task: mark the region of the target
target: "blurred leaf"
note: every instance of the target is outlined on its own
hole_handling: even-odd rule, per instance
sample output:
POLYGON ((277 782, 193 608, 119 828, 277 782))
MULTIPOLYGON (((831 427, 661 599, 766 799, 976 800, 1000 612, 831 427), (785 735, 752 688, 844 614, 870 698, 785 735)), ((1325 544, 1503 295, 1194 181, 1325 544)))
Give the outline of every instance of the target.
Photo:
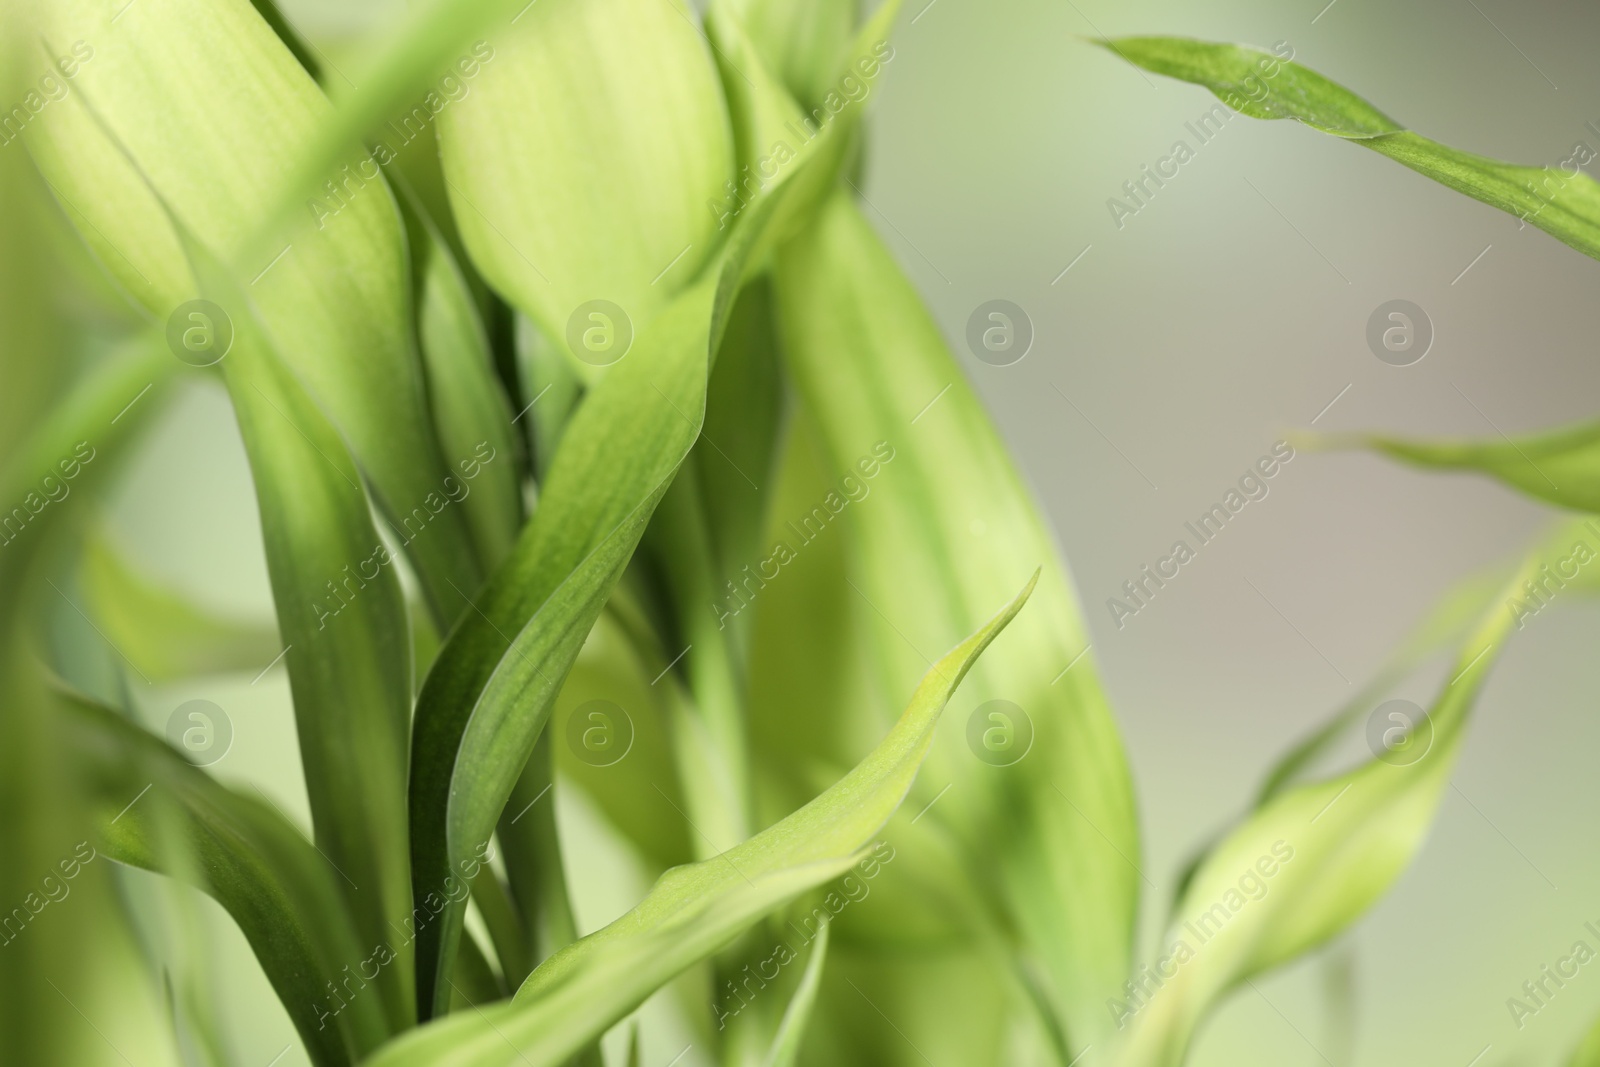
POLYGON ((1126 976, 1139 889, 1139 849, 1133 797, 1123 751, 1088 653, 1088 637, 1052 541, 1000 440, 917 295, 852 201, 842 193, 829 203, 817 223, 781 251, 776 274, 785 359, 808 408, 815 414, 827 445, 832 490, 791 522, 798 554, 839 518, 851 539, 850 582, 872 624, 878 666, 891 688, 923 669, 926 654, 975 619, 980 606, 1024 568, 1045 567, 1035 610, 974 674, 960 713, 930 762, 930 781, 954 785, 928 817, 947 822, 964 842, 967 869, 986 884, 1009 925, 1049 977, 1053 1004, 1078 1047, 1106 1026, 1104 1002, 1126 976), (1021 746, 1031 725, 1031 746, 1009 767, 986 765, 964 743, 969 720, 993 699, 1003 699, 1011 740, 1021 746))
POLYGON ((1566 1067, 1600 1067, 1600 1022, 1597 1022, 1587 1034, 1566 1063, 1566 1067))
POLYGON ((82 563, 81 580, 89 601, 88 610, 109 641, 151 682, 181 679, 198 675, 248 671, 254 674, 270 664, 282 650, 274 624, 238 619, 219 614, 152 580, 123 558, 110 540, 103 536, 89 541, 82 563))
POLYGON ((927 671, 902 717, 874 751, 843 779, 804 808, 722 855, 667 872, 639 905, 615 922, 569 946, 541 965, 520 989, 511 1004, 438 1020, 392 1043, 371 1062, 373 1067, 433 1065, 552 1067, 627 1014, 670 978, 729 943, 738 933, 785 902, 851 867, 906 795, 929 748, 940 712, 975 660, 1016 615, 1033 590, 1037 574, 1008 605, 927 671))
MULTIPOLYGON (((1368 682, 1318 728, 1294 746, 1275 763, 1264 778, 1251 807, 1255 811, 1286 790, 1306 780, 1318 762, 1426 659, 1460 639, 1464 632, 1504 590, 1505 574, 1501 567, 1458 581, 1411 631, 1368 682)), ((1224 833, 1197 850, 1182 867, 1169 904, 1175 909, 1186 895, 1193 878, 1224 833)))
MULTIPOLYGON (((173 223, 182 224, 212 255, 234 263, 298 158, 306 130, 318 128, 330 112, 322 92, 244 0, 164 0, 130 9, 112 25, 112 10, 91 0, 63 0, 43 7, 41 34, 55 54, 74 56, 73 91, 54 107, 49 121, 29 124, 24 135, 30 153, 85 239, 111 273, 154 320, 181 337, 195 309, 182 306, 200 295, 173 223)), ((348 154, 327 170, 328 185, 300 208, 309 224, 292 238, 235 267, 278 350, 346 437, 386 516, 406 543, 433 608, 447 621, 461 601, 451 584, 471 593, 481 578, 459 507, 431 511, 430 500, 443 500, 445 469, 426 409, 421 367, 410 341, 406 249, 397 209, 376 163, 365 154, 348 154)), ((211 322, 216 346, 221 344, 223 324, 211 322)))
POLYGON ((827 956, 831 923, 823 923, 811 946, 811 952, 799 984, 786 1008, 763 1067, 791 1067, 795 1064, 811 1017, 827 956))
POLYGON ((771 71, 797 102, 809 108, 824 104, 829 91, 837 91, 839 68, 856 27, 859 0, 734 0, 726 5, 737 17, 771 71))
MULTIPOLYGON (((1344 775, 1288 789, 1269 801, 1222 841, 1201 866, 1183 899, 1155 965, 1137 970, 1122 996, 1109 1006, 1127 1039, 1114 1063, 1121 1067, 1175 1067, 1181 1062, 1197 1025, 1225 993, 1259 973, 1307 953, 1348 927, 1388 890, 1420 848, 1459 755, 1472 705, 1511 629, 1514 617, 1499 603, 1485 612, 1464 644, 1425 721, 1409 724, 1403 737, 1413 750, 1385 744, 1385 752, 1344 775)), ((1535 552, 1504 591, 1512 595, 1539 561, 1535 552)))
POLYGON ((380 997, 364 992, 364 980, 349 986, 350 975, 379 959, 360 941, 336 871, 272 805, 224 788, 163 743, 114 712, 68 694, 62 698, 73 755, 96 775, 102 821, 99 846, 117 861, 164 873, 191 869, 239 925, 317 1067, 358 1063, 389 1031, 380 997), (163 808, 179 824, 183 838, 175 842, 159 833, 163 808))
MULTIPOLYGON (((510 557, 451 636, 426 681, 418 705, 410 792, 414 894, 420 900, 441 893, 458 867, 483 849, 588 632, 633 553, 646 523, 700 431, 709 365, 742 273, 745 251, 767 216, 751 215, 742 238, 730 244, 719 262, 638 338, 632 351, 591 393, 568 427, 542 489, 540 504, 510 557)), ((418 934, 419 1005, 443 1008, 443 976, 460 932, 460 907, 451 906, 418 934)))
POLYGON ((1096 42, 1145 70, 1205 86, 1234 111, 1259 119, 1292 119, 1376 151, 1448 187, 1520 218, 1589 256, 1600 258, 1600 184, 1579 169, 1580 163, 1569 159, 1561 168, 1518 166, 1457 150, 1411 132, 1356 95, 1319 74, 1284 58, 1292 49, 1273 54, 1253 48, 1168 37, 1123 37, 1096 42))
POLYGON ((1600 422, 1590 422, 1529 436, 1473 441, 1423 441, 1402 439, 1379 434, 1330 436, 1311 440, 1331 445, 1368 447, 1424 469, 1467 471, 1487 475, 1532 497, 1578 511, 1600 514, 1600 422))
MULTIPOLYGON (((710 55, 691 9, 680 0, 541 0, 494 40, 494 59, 484 64, 470 96, 454 103, 438 117, 442 156, 456 219, 473 260, 489 282, 566 350, 570 319, 588 329, 588 303, 604 299, 622 311, 615 343, 625 328, 637 339, 709 260, 717 243, 717 220, 706 204, 720 197, 733 171, 727 120, 710 55)), ((578 358, 586 353, 570 353, 579 371, 592 381, 598 371, 578 358)))

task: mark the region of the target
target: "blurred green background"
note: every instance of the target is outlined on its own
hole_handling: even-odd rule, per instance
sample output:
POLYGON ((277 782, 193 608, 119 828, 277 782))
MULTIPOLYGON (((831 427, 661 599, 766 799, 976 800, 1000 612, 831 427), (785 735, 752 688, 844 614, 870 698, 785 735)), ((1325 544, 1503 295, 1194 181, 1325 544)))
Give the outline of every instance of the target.
MULTIPOLYGON (((1268 763, 1351 693, 1454 578, 1518 549, 1551 514, 1483 480, 1424 475, 1359 454, 1301 454, 1151 604, 1119 629, 1104 605, 1291 427, 1487 437, 1593 416, 1599 396, 1597 266, 1549 237, 1363 150, 1291 124, 1234 119, 1119 230, 1106 203, 1159 158, 1214 101, 1201 89, 1145 76, 1079 37, 1157 32, 1294 48, 1295 58, 1347 85, 1408 126, 1453 146, 1519 162, 1556 164, 1580 141, 1600 152, 1600 7, 1496 0, 1213 2, 1070 0, 909 0, 873 107, 865 193, 874 219, 944 326, 1051 516, 1076 579, 1138 782, 1147 844, 1142 866, 1163 905, 1185 855, 1244 806, 1268 763), (1021 305, 1036 329, 1031 353, 1003 369, 972 359, 961 341, 973 308, 996 297, 1021 305), (1436 339, 1423 361, 1401 369, 1377 361, 1364 341, 1368 315, 1395 297, 1417 302, 1432 319, 1436 339)), ((1556 1064, 1600 1009, 1600 968, 1587 968, 1519 1031, 1505 1003, 1600 919, 1599 659, 1592 653, 1596 609, 1566 603, 1531 620, 1491 682, 1431 839, 1393 893, 1336 947, 1236 994, 1200 1038, 1195 1066, 1337 1062, 1348 1035, 1327 1009, 1330 983, 1354 981, 1354 1063, 1363 1066, 1556 1064)), ((146 445, 107 521, 143 564, 204 602, 270 617, 270 598, 244 456, 221 390, 189 389, 146 445)), ((305 818, 285 680, 282 671, 157 691, 146 707, 157 722, 186 698, 205 697, 229 710, 236 737, 217 774, 258 783, 288 811, 305 818)), ((267 1065, 293 1031, 222 912, 207 902, 240 1063, 267 1065)), ((354 0, 285 0, 290 20, 330 56, 401 18, 405 5, 354 0)), ((580 924, 591 930, 642 894, 644 874, 599 846, 573 856, 580 924)), ((647 1028, 647 1064, 664 1065, 688 1040, 667 1018, 647 1028)), ((605 833, 579 794, 559 793, 562 822, 589 839, 605 833)), ((1395 695, 1426 703, 1446 667, 1438 662, 1395 695)))

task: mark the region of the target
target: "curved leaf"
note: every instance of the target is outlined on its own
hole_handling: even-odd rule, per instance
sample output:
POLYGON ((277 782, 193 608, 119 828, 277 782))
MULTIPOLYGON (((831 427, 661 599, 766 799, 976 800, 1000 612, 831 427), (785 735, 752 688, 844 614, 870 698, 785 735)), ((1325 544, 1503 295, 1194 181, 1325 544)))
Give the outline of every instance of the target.
POLYGON ((1295 119, 1311 127, 1356 142, 1455 190, 1529 222, 1586 255, 1600 259, 1600 185, 1570 159, 1559 168, 1514 165, 1451 148, 1410 131, 1345 88, 1281 55, 1248 47, 1169 37, 1122 37, 1097 42, 1119 56, 1151 72, 1202 85, 1239 113, 1262 119, 1295 119))
POLYGON ((245 797, 223 787, 163 743, 114 712, 69 694, 61 696, 72 752, 89 767, 100 788, 99 805, 103 813, 100 844, 114 860, 165 873, 192 871, 239 925, 316 1064, 325 1067, 357 1063, 389 1033, 381 1000, 349 975, 372 963, 372 949, 357 941, 355 922, 341 891, 338 874, 270 804, 245 797), (172 818, 180 832, 179 841, 162 833, 164 813, 172 818))
POLYGON ((1378 435, 1339 436, 1317 439, 1331 445, 1368 447, 1424 469, 1470 471, 1491 477, 1530 496, 1574 510, 1600 514, 1600 422, 1589 422, 1529 436, 1473 441, 1421 441, 1378 435))
MULTIPOLYGON (((981 605, 1025 567, 1045 565, 1036 610, 975 673, 962 710, 963 723, 993 698, 1021 707, 1034 729, 1033 745, 1013 766, 987 766, 954 735, 930 763, 942 782, 957 783, 928 817, 948 822, 963 841, 967 867, 986 883, 1009 921, 1049 976, 1053 1006, 1079 1047, 1105 1026, 1104 999, 1126 976, 1138 896, 1138 836, 1131 785, 1122 747, 1087 651, 1087 633, 1054 545, 993 427, 915 292, 851 199, 842 193, 827 204, 817 222, 780 251, 776 275, 785 357, 800 392, 823 430, 835 489, 808 519, 827 527, 836 511, 853 551, 850 580, 871 624, 880 669, 892 690, 924 667, 923 652, 970 626, 981 605)), ((792 547, 803 554, 813 536, 797 527, 792 547)))
POLYGON ((608 926, 572 944, 541 965, 520 988, 512 1002, 438 1020, 393 1042, 372 1059, 370 1067, 553 1067, 631 1011, 666 981, 724 946, 762 916, 851 867, 905 797, 930 746, 941 711, 974 662, 1023 607, 1037 580, 1037 573, 1008 605, 928 670, 903 715, 879 745, 848 775, 799 811, 722 855, 667 872, 636 907, 608 926))
MULTIPOLYGON (((1175 1067, 1182 1062, 1196 1026, 1223 994, 1255 975, 1312 950, 1345 929, 1387 891, 1421 846, 1460 752, 1473 703, 1513 625, 1514 616, 1496 603, 1478 621, 1427 715, 1429 724, 1405 735, 1408 743, 1428 739, 1415 757, 1375 758, 1343 775, 1285 790, 1255 812, 1208 856, 1189 885, 1156 961, 1135 971, 1121 996, 1107 1003, 1110 1013, 1127 1035, 1110 1062, 1122 1067, 1175 1067)), ((1543 552, 1532 554, 1504 592, 1511 596, 1536 568, 1543 552)))
MULTIPOLYGON (((199 295, 176 226, 181 224, 222 261, 235 261, 296 161, 306 130, 318 127, 331 110, 320 90, 246 0, 156 0, 118 14, 93 0, 64 0, 41 7, 39 33, 49 49, 77 64, 71 90, 46 122, 31 123, 23 134, 27 147, 85 240, 111 274, 158 323, 188 322, 181 306, 199 295)), ((461 599, 450 586, 472 592, 481 577, 459 508, 429 514, 427 500, 441 497, 445 470, 426 410, 421 369, 408 334, 410 304, 404 239, 393 197, 371 157, 349 154, 329 171, 327 186, 303 208, 317 223, 237 269, 277 349, 346 436, 388 520, 402 533, 435 613, 448 620, 461 599)))
MULTIPOLYGON (((734 175, 727 121, 710 54, 691 9, 680 0, 540 0, 494 40, 495 59, 483 67, 471 94, 439 115, 441 154, 457 223, 474 262, 489 283, 530 316, 565 351, 570 319, 590 301, 605 300, 621 308, 637 337, 710 258, 720 237, 717 216, 706 208, 734 175)), ((592 380, 596 370, 569 352, 579 370, 592 380)))

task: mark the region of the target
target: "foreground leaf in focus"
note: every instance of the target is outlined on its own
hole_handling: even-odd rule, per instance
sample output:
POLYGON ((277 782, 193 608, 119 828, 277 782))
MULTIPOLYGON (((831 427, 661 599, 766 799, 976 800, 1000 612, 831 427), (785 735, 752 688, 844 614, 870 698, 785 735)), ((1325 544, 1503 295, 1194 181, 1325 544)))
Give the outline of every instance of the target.
MULTIPOLYGON (((249 296, 184 231, 180 231, 208 298, 231 310, 235 345, 221 365, 251 467, 280 634, 292 692, 301 757, 318 846, 342 874, 361 942, 368 946, 358 962, 381 946, 392 946, 415 920, 410 890, 405 802, 412 684, 410 633, 396 562, 374 525, 372 508, 355 465, 337 431, 277 355, 257 323, 249 296)), ((372 980, 394 1031, 413 1021, 413 956, 401 948, 372 980)))
POLYGON ((809 804, 753 838, 716 857, 668 871, 637 906, 615 922, 559 952, 530 975, 511 1003, 439 1020, 395 1041, 371 1061, 372 1067, 553 1067, 626 1015, 669 979, 728 944, 744 929, 789 900, 851 868, 905 797, 932 742, 940 713, 977 658, 1016 615, 1034 589, 1037 574, 1008 605, 928 670, 902 716, 882 742, 849 774, 809 804))
POLYGON ((1151 72, 1202 85, 1237 112, 1259 119, 1292 119, 1376 151, 1440 183, 1528 222, 1592 258, 1600 258, 1600 184, 1579 169, 1582 162, 1568 159, 1560 168, 1520 166, 1460 151, 1410 131, 1350 91, 1311 70, 1275 54, 1248 47, 1169 37, 1122 37, 1099 42, 1110 51, 1151 72))
MULTIPOLYGON (((1178 1067, 1199 1023, 1226 992, 1257 974, 1311 951, 1349 926, 1390 888, 1421 847, 1461 748, 1473 703, 1516 620, 1505 604, 1495 603, 1486 611, 1465 642, 1424 723, 1412 723, 1391 747, 1385 733, 1385 752, 1350 773, 1285 790, 1263 805, 1216 847, 1193 876, 1155 961, 1136 970, 1124 992, 1107 1006, 1126 1038, 1109 1062, 1121 1067, 1178 1067)), ((1503 594, 1512 598, 1545 559, 1543 549, 1529 557, 1503 594)))
POLYGON ((380 996, 345 984, 347 973, 379 962, 364 943, 341 891, 340 877, 305 837, 268 803, 243 796, 221 786, 166 745, 115 712, 68 694, 63 697, 71 750, 91 772, 97 784, 102 827, 98 847, 118 861, 171 875, 192 871, 238 924, 318 1067, 356 1064, 390 1032, 380 996), (163 834, 165 813, 180 832, 176 841, 163 834))
POLYGON ((873 625, 879 667, 891 688, 925 669, 924 652, 964 629, 1022 567, 1044 566, 1034 610, 975 672, 946 742, 929 763, 941 782, 956 783, 930 816, 948 821, 963 841, 968 868, 984 885, 1050 981, 1052 1005, 1080 1047, 1105 1027, 1104 1000, 1126 976, 1138 896, 1138 832, 1126 760, 1087 649, 1087 635, 1054 545, 998 436, 919 298, 851 199, 841 193, 826 206, 816 224, 783 249, 775 272, 785 356, 807 407, 817 416, 831 461, 834 490, 794 525, 826 526, 840 515, 855 553, 850 579, 873 625), (1031 723, 1032 746, 1008 766, 987 765, 965 741, 970 719, 997 698, 1023 710, 1027 723, 1004 707, 1013 740, 1031 723))

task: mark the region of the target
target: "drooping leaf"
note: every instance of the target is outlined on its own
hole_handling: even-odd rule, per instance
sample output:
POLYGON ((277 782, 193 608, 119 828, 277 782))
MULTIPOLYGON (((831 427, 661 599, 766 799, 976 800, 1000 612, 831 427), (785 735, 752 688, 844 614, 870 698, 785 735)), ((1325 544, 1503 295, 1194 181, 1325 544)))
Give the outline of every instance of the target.
POLYGON ((318 1067, 356 1064, 390 1032, 381 999, 349 975, 374 964, 373 949, 360 940, 336 870, 270 803, 230 791, 119 714, 70 695, 61 698, 72 752, 93 772, 102 824, 98 846, 115 860, 159 872, 190 871, 238 923, 318 1067), (163 810, 182 831, 178 841, 160 833, 163 810))
POLYGON ((851 773, 805 807, 722 855, 667 872, 640 904, 610 925, 574 943, 538 967, 509 1004, 437 1020, 391 1043, 371 1061, 372 1067, 511 1067, 552 1067, 628 1013, 673 976, 721 948, 766 913, 851 867, 906 795, 931 744, 941 710, 978 657, 1017 614, 1034 588, 1037 574, 1007 606, 928 669, 900 720, 882 741, 851 773))
MULTIPOLYGON (((1135 970, 1125 992, 1108 1006, 1125 1038, 1110 1062, 1122 1067, 1175 1067, 1182 1062, 1197 1025, 1225 993, 1256 975, 1314 949, 1349 926, 1389 889, 1420 848, 1460 751, 1473 703, 1514 624, 1514 615, 1497 602, 1479 618, 1425 718, 1392 728, 1403 733, 1383 736, 1384 751, 1347 774, 1286 789, 1258 809, 1212 851, 1193 878, 1153 962, 1135 970)), ((1503 592, 1511 597, 1543 559, 1543 551, 1532 554, 1503 592)))
MULTIPOLYGON (((1052 1002, 1079 1048, 1105 1026, 1104 1001, 1126 975, 1138 895, 1138 837, 1129 772, 1087 648, 1088 637, 1054 546, 993 427, 920 300, 853 202, 842 193, 780 254, 776 275, 785 360, 826 441, 834 489, 806 515, 794 519, 799 554, 814 537, 838 516, 852 541, 850 579, 872 625, 879 669, 892 687, 923 668, 925 653, 970 624, 982 603, 1024 567, 1044 565, 1037 610, 974 675, 959 716, 963 727, 993 699, 1015 749, 991 766, 953 728, 929 765, 943 783, 956 783, 928 816, 948 823, 965 842, 967 862, 1050 979, 1052 1002)), ((980 717, 979 736, 995 721, 980 717)))
POLYGON ((365 154, 348 153, 328 171, 327 186, 300 209, 314 222, 247 263, 236 263, 297 160, 306 130, 316 128, 331 110, 320 90, 246 0, 166 0, 117 13, 91 0, 66 0, 40 8, 38 36, 77 72, 49 122, 28 124, 23 140, 69 216, 108 271, 147 312, 179 339, 197 321, 212 332, 208 356, 224 344, 228 326, 207 309, 184 306, 200 296, 174 224, 185 226, 213 255, 234 265, 279 352, 347 439, 387 518, 404 538, 434 610, 448 620, 462 601, 452 584, 470 593, 481 578, 460 509, 430 510, 446 472, 426 409, 421 367, 408 335, 407 257, 398 212, 376 162, 365 154))
POLYGON ((1170 37, 1123 37, 1098 42, 1113 53, 1149 71, 1207 87, 1229 107, 1242 114, 1261 119, 1292 119, 1378 152, 1446 186, 1522 219, 1591 257, 1600 258, 1600 185, 1571 161, 1558 168, 1514 165, 1448 147, 1405 128, 1358 96, 1320 74, 1276 54, 1249 47, 1170 37))
POLYGON ((710 53, 691 8, 680 0, 540 0, 494 38, 495 59, 484 66, 470 95, 446 109, 438 119, 443 163, 456 219, 473 260, 488 282, 534 320, 590 379, 598 372, 584 357, 610 362, 625 333, 637 338, 710 259, 718 242, 716 218, 707 208, 733 174, 727 121, 710 53), (595 321, 611 332, 600 355, 570 351, 569 326, 580 339, 595 321))

